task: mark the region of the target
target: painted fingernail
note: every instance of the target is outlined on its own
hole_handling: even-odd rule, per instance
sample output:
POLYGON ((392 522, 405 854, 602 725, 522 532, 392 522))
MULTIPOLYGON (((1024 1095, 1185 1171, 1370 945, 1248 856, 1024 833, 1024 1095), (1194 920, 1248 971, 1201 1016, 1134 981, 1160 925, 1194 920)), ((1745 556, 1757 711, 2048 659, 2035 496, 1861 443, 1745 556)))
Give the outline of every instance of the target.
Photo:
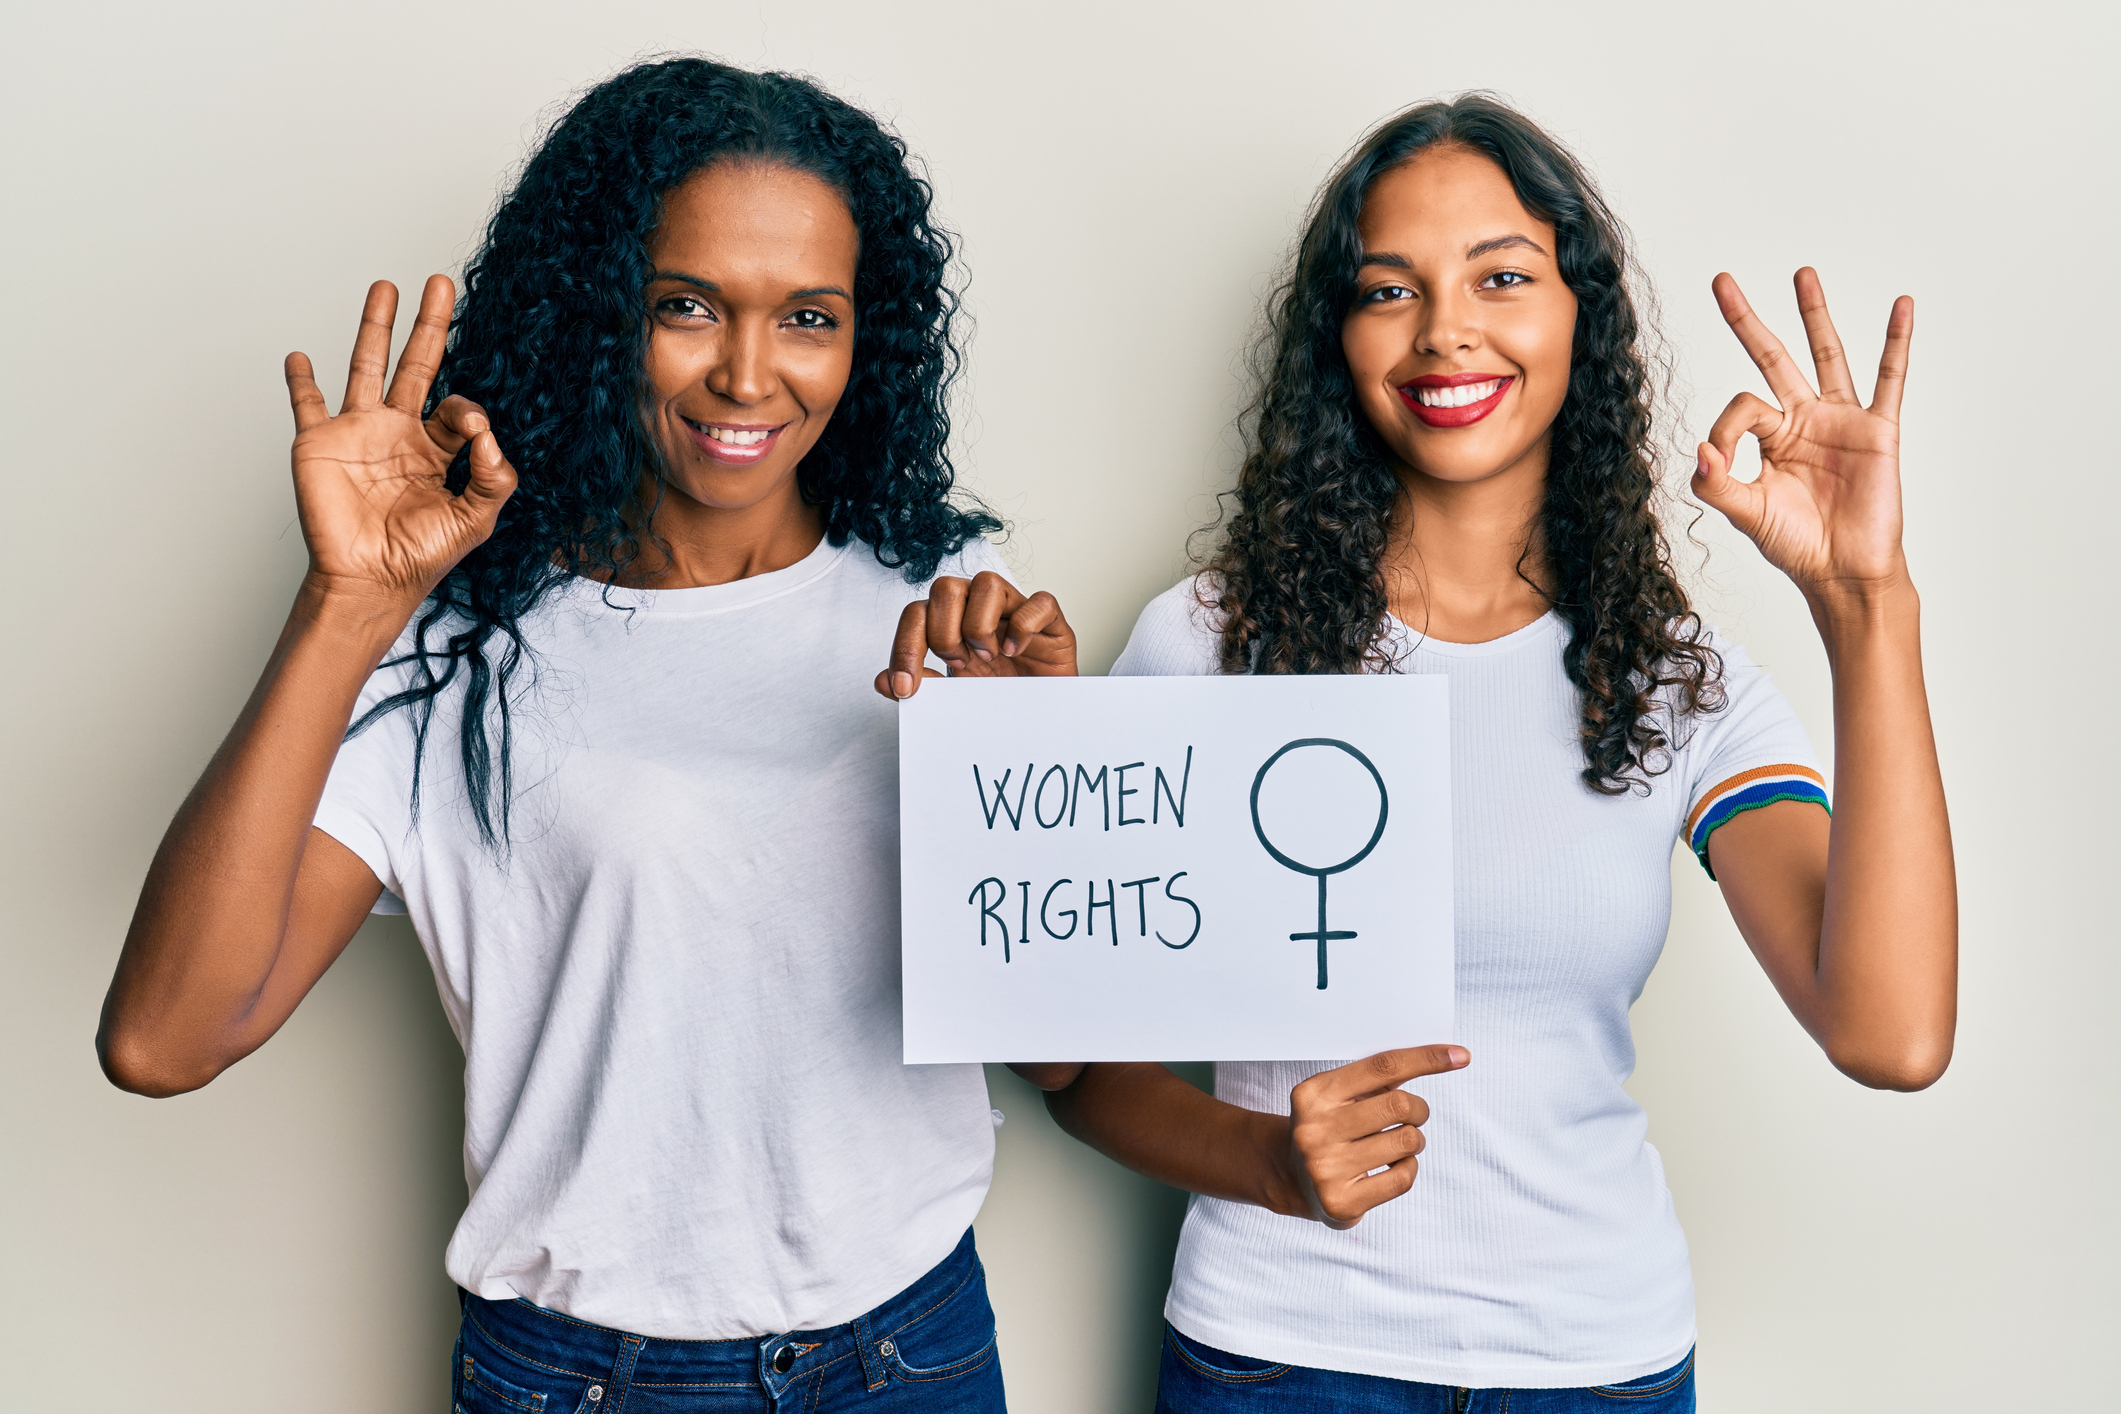
POLYGON ((910 674, 902 671, 897 671, 892 674, 891 682, 894 696, 900 700, 911 696, 913 691, 913 681, 910 674))

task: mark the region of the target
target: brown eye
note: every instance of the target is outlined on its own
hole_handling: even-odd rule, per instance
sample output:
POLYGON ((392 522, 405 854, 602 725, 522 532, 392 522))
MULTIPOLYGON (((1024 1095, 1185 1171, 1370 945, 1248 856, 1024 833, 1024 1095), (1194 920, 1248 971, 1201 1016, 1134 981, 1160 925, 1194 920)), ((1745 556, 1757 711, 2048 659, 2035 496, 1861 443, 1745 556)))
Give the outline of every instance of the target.
POLYGON ((680 318, 711 317, 711 311, 699 300, 690 296, 673 296, 660 302, 658 308, 660 312, 680 318))
POLYGON ((799 329, 810 330, 826 330, 838 327, 838 321, 823 311, 815 309, 801 309, 790 315, 789 322, 799 329))

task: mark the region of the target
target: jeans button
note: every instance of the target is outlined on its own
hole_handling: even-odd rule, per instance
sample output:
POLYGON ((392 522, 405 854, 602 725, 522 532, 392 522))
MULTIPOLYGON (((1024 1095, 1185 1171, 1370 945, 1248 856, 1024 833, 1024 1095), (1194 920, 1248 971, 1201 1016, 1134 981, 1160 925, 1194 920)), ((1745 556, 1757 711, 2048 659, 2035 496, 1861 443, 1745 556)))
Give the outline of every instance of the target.
POLYGON ((594 1403, 600 1402, 603 1394, 603 1389, 601 1385, 593 1384, 587 1388, 586 1396, 589 1402, 594 1403))
POLYGON ((772 1366, 777 1373, 785 1373, 791 1369, 797 1357, 797 1353, 793 1345, 784 1345, 773 1355, 772 1366))
POLYGON ((886 1339, 879 1344, 879 1351, 886 1357, 891 1357, 897 1355, 895 1343, 892 1339, 886 1339))

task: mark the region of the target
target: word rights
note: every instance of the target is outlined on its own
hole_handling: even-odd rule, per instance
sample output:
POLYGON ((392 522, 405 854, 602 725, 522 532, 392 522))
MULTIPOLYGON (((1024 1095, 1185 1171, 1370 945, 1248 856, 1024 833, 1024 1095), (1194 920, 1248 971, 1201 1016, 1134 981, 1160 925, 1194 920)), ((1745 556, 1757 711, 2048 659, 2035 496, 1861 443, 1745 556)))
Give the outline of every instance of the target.
POLYGON ((1448 684, 1441 675, 930 680, 899 710, 904 1058, 907 1062, 1328 1059, 1451 1039, 1453 972, 1448 684))

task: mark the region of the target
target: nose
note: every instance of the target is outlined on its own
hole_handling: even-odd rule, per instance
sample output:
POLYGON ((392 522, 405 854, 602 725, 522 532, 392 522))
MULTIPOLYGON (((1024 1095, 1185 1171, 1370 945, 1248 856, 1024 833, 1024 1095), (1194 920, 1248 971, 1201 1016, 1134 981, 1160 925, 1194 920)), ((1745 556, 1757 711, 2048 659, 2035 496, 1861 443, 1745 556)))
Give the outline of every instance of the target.
POLYGON ((705 379, 707 387, 719 396, 739 405, 751 405, 761 402, 776 390, 778 381, 772 366, 769 333, 748 320, 737 320, 733 325, 705 379))
POLYGON ((1434 293, 1422 305, 1420 322, 1414 333, 1415 350, 1421 354, 1447 358, 1479 347, 1481 340, 1477 306, 1460 290, 1445 288, 1434 293))

